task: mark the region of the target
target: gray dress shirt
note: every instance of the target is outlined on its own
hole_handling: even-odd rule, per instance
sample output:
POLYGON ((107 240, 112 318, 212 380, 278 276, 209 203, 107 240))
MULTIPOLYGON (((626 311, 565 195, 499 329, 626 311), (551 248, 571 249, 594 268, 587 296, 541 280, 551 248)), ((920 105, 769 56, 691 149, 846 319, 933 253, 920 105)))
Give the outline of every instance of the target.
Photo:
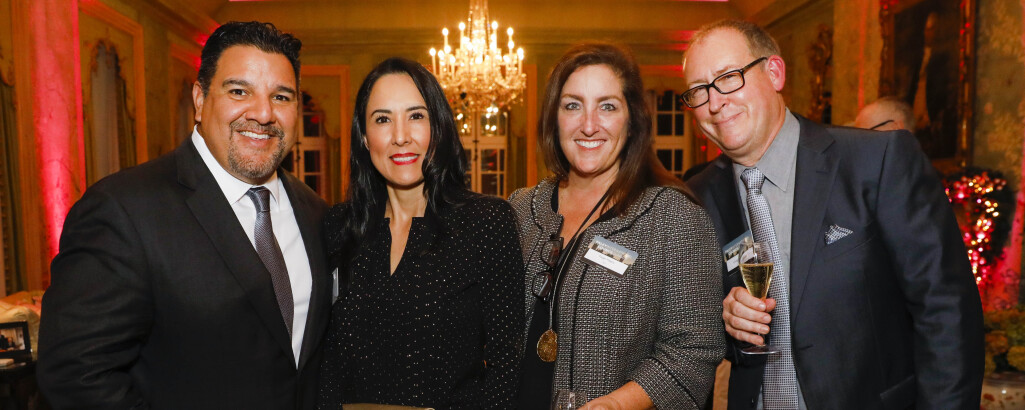
MULTIPOLYGON (((765 176, 766 182, 762 187, 762 192, 770 207, 770 212, 785 272, 790 273, 791 238, 797 153, 800 131, 800 124, 796 117, 787 109, 783 125, 768 149, 755 165, 765 176)), ((747 207, 746 188, 739 175, 748 167, 735 163, 733 165, 734 175, 745 217, 749 219, 747 207)), ((798 394, 800 410, 806 410, 806 405, 798 385, 798 394)), ((757 408, 762 409, 761 396, 757 408)), ((747 226, 750 227, 750 221, 746 220, 747 226)))

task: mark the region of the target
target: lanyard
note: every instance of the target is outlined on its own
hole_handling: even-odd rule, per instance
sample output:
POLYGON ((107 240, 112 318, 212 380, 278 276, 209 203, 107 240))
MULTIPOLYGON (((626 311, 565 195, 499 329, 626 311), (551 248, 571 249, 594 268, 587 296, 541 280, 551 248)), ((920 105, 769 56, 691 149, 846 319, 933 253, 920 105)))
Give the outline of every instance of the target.
POLYGON ((560 263, 556 271, 557 275, 554 280, 551 298, 549 301, 549 330, 553 330, 554 309, 557 299, 557 295, 567 266, 570 260, 577 250, 580 240, 579 235, 581 231, 597 210, 602 206, 609 194, 609 190, 607 190, 589 213, 578 228, 564 250, 569 252, 564 253, 560 263))

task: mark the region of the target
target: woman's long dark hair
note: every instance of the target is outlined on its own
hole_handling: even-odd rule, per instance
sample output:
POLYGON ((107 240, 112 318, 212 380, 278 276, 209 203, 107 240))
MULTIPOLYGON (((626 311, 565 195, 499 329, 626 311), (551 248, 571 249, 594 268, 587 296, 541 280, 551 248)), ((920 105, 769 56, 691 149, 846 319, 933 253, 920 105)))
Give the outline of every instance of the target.
POLYGON ((619 155, 619 170, 609 190, 611 209, 615 215, 622 215, 651 186, 671 186, 694 200, 694 196, 686 185, 666 170, 657 158, 653 149, 654 140, 651 134, 651 117, 644 99, 644 90, 639 68, 632 56, 622 48, 610 44, 588 43, 575 46, 568 50, 556 64, 548 79, 539 124, 539 134, 538 145, 547 166, 559 179, 567 178, 572 167, 562 150, 559 141, 558 111, 563 87, 570 75, 585 66, 604 65, 610 68, 620 80, 629 115, 627 136, 619 155))
POLYGON ((424 179, 424 195, 427 201, 426 218, 437 218, 446 207, 455 206, 463 202, 469 193, 464 178, 466 166, 463 150, 451 109, 442 89, 433 75, 418 62, 402 58, 394 57, 381 62, 367 75, 357 93, 351 129, 349 182, 341 232, 328 232, 329 242, 333 249, 332 257, 345 267, 369 233, 383 219, 387 200, 386 180, 372 163, 370 153, 365 143, 367 104, 374 86, 381 77, 390 74, 404 74, 409 75, 426 103, 430 125, 430 142, 422 164, 424 179))

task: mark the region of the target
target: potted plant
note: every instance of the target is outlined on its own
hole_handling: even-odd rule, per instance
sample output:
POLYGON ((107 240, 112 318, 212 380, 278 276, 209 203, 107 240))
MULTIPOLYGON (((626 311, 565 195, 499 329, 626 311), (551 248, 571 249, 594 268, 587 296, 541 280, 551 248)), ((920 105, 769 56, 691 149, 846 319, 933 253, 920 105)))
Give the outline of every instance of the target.
POLYGON ((985 341, 985 352, 986 374, 983 384, 983 394, 981 400, 981 409, 1025 409, 1025 305, 1016 308, 992 311, 984 314, 984 322, 986 330, 985 341))

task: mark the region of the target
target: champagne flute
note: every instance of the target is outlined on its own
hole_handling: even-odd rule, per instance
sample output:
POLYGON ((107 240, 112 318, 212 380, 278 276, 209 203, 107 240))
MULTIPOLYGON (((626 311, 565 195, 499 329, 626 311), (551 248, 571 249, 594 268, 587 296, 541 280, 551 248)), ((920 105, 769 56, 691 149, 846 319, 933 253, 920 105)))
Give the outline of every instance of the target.
MULTIPOLYGON (((769 246, 765 243, 745 241, 742 245, 739 258, 740 262, 740 269, 743 281, 750 294, 760 299, 764 302, 771 284, 772 273, 774 267, 769 246)), ((741 352, 746 354, 761 355, 781 352, 777 347, 770 345, 759 345, 743 348, 741 352)))
POLYGON ((561 389, 557 391, 555 399, 553 401, 551 408, 553 410, 575 410, 579 409, 585 405, 587 401, 586 395, 582 393, 564 389, 561 389))

